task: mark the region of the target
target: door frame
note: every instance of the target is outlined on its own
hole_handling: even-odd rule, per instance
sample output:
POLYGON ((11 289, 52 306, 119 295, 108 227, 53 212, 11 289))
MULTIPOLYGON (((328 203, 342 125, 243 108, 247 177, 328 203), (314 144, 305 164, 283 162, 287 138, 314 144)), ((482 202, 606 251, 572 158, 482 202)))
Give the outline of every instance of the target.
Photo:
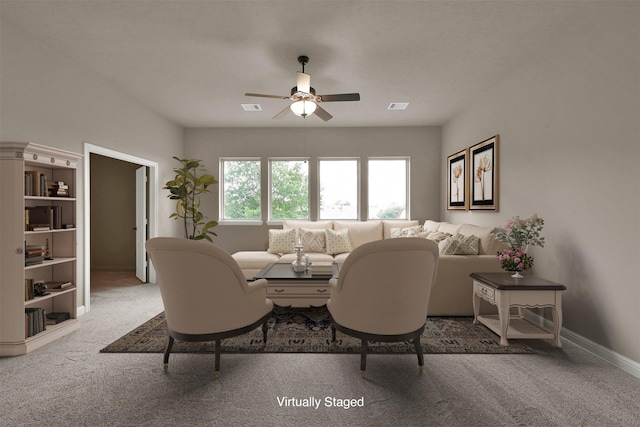
MULTIPOLYGON (((84 182, 84 236, 83 255, 84 263, 83 267, 84 287, 84 312, 90 311, 90 204, 91 197, 90 190, 90 154, 96 154, 148 167, 148 178, 149 182, 148 189, 148 239, 158 236, 157 228, 158 220, 158 163, 153 161, 92 144, 84 141, 83 184, 84 182)), ((155 271, 151 263, 148 264, 148 281, 155 284, 156 278, 155 271)))

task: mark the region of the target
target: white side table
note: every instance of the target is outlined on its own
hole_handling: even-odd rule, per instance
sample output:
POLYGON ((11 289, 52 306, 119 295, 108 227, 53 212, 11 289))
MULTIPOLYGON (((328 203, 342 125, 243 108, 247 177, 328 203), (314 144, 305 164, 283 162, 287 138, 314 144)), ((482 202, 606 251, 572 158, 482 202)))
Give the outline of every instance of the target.
POLYGON ((531 276, 527 276, 521 279, 512 278, 510 273, 472 273, 474 296, 473 294, 474 324, 481 323, 500 336, 500 345, 508 346, 508 339, 553 339, 556 347, 562 347, 559 335, 562 324, 561 293, 566 287, 560 284, 531 276), (546 307, 552 308, 553 330, 549 331, 534 324, 524 317, 523 309, 546 307), (479 315, 480 301, 484 300, 498 307, 498 315, 479 315), (518 315, 510 315, 510 307, 518 307, 518 315))

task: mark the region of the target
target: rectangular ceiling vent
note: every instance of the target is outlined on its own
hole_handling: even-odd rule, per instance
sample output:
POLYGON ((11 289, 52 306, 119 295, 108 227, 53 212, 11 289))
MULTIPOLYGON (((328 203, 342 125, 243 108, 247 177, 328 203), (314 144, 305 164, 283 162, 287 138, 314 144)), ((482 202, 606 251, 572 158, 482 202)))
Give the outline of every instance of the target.
POLYGON ((404 110, 408 107, 409 103, 392 103, 388 105, 388 110, 404 110))
POLYGON ((241 105, 245 112, 246 111, 262 111, 262 109, 260 105, 258 104, 241 104, 241 105))

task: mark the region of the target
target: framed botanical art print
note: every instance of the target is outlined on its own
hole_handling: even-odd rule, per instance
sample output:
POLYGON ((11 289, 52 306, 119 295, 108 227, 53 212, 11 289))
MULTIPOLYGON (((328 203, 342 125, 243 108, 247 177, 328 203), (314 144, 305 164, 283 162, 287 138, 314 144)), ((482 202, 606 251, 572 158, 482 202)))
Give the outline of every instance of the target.
POLYGON ((466 149, 448 156, 447 161, 447 210, 466 210, 468 205, 468 150, 466 149))
POLYGON ((476 210, 485 210, 498 211, 498 148, 499 136, 496 135, 488 139, 470 147, 469 150, 470 172, 470 202, 469 209, 476 210))

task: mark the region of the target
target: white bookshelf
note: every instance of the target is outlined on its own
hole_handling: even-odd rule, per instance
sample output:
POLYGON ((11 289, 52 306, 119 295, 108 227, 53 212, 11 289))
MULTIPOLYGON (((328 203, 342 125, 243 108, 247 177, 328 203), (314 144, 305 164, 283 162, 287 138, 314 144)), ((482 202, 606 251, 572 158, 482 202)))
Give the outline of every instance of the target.
POLYGON ((0 356, 11 356, 24 354, 51 342, 79 328, 77 316, 77 295, 79 284, 77 278, 77 232, 78 206, 76 198, 77 184, 77 166, 81 156, 75 153, 30 143, 18 142, 0 142, 0 235, 1 239, 0 276, 0 356), (60 312, 69 313, 70 319, 54 325, 46 325, 46 329, 31 336, 27 336, 28 328, 25 311, 30 308, 42 308, 48 313, 60 312), (60 228, 55 224, 48 230, 30 231, 26 223, 26 209, 37 207, 49 207, 59 210, 60 228), (26 299, 25 284, 27 278, 36 281, 71 281, 74 287, 58 292, 52 292, 47 295, 26 299), (30 195, 24 177, 29 170, 48 182, 64 182, 68 187, 68 194, 59 195, 43 190, 41 195, 30 195), (34 265, 25 265, 25 246, 43 246, 48 243, 51 258, 34 265))

